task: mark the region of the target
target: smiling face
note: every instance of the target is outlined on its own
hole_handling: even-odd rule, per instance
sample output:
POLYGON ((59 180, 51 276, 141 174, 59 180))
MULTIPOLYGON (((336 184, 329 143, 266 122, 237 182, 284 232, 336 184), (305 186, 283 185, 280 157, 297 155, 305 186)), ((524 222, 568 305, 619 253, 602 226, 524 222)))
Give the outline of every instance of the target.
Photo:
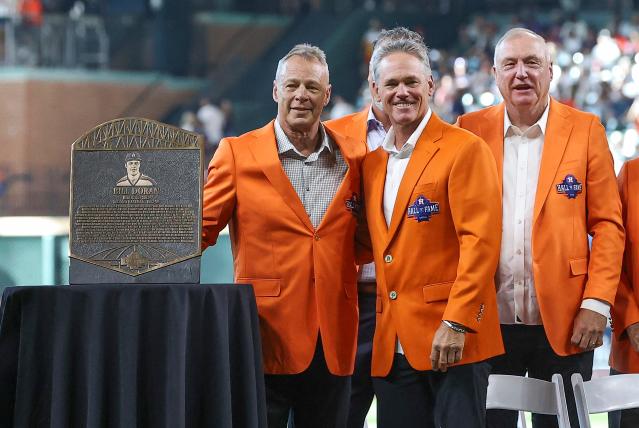
POLYGON ((278 103, 278 116, 282 127, 285 131, 289 130, 297 132, 308 132, 318 125, 323 108, 327 105, 330 99, 331 87, 328 80, 328 69, 316 60, 308 60, 300 56, 292 56, 286 62, 282 73, 274 83, 273 92, 273 99, 278 103))
POLYGON ((416 129, 428 110, 428 99, 432 95, 434 87, 432 75, 428 73, 424 64, 416 56, 403 52, 394 52, 381 59, 377 68, 377 78, 373 85, 374 98, 382 103, 384 112, 389 116, 393 128, 416 129))
POLYGON ((495 64, 493 68, 497 85, 506 105, 508 113, 517 113, 521 116, 529 115, 537 119, 542 115, 547 102, 550 84, 553 75, 552 64, 548 58, 545 43, 542 39, 526 33, 522 33, 511 36, 498 45, 495 57, 495 64))

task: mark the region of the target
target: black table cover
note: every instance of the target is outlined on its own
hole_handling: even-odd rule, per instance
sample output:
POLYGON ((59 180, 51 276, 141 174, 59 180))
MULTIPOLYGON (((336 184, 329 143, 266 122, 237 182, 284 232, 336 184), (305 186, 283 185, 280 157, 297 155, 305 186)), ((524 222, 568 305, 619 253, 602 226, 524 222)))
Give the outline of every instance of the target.
POLYGON ((0 312, 0 427, 100 428, 105 427, 135 428, 266 427, 266 412, 258 319, 251 286, 211 285, 82 285, 46 287, 12 287, 4 290, 0 312))

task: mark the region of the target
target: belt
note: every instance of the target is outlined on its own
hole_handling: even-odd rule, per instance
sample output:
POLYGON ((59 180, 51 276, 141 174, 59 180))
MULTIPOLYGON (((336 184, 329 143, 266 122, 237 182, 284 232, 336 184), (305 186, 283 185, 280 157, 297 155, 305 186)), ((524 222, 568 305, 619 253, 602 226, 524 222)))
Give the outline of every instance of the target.
POLYGON ((363 294, 376 294, 376 283, 374 282, 358 282, 358 293, 363 294))

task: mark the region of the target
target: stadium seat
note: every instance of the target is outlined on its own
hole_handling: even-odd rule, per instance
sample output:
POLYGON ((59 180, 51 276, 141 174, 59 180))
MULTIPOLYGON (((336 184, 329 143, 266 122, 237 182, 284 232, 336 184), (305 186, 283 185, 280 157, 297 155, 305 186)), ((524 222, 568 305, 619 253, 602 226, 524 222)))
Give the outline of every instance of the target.
POLYGON ((589 414, 600 413, 639 407, 639 374, 626 374, 603 377, 594 379, 590 381, 583 381, 582 376, 578 373, 571 375, 571 382, 573 386, 580 428, 591 428, 589 414))
POLYGON ((559 428, 569 428, 568 415, 562 377, 558 374, 554 374, 551 382, 525 377, 506 375, 490 375, 487 396, 486 409, 494 409, 515 410, 520 412, 520 420, 522 428, 526 427, 523 411, 549 415, 557 415, 559 428))

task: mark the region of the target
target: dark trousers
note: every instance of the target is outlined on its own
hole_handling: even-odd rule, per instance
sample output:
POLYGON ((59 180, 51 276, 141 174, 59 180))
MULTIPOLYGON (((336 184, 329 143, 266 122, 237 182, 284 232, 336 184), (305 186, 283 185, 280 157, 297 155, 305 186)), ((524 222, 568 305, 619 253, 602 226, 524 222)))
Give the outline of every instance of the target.
MULTIPOLYGON (((629 409, 618 411, 613 411, 608 414, 608 422, 609 428, 635 428, 639 427, 639 409, 635 408, 633 409, 629 409)), ((623 374, 611 368, 610 373, 612 375, 623 374)))
POLYGON ((347 427, 350 428, 362 428, 365 422, 366 416, 370 408, 374 395, 374 390, 371 375, 372 344, 374 334, 376 314, 376 294, 360 292, 358 295, 359 315, 359 324, 357 349, 354 372, 351 381, 351 389, 350 404, 347 427))
POLYGON ((485 428, 485 405, 490 365, 485 362, 474 363, 451 367, 447 372, 425 371, 413 370, 404 355, 396 354, 389 375, 383 378, 374 376, 373 381, 377 398, 377 416, 379 428, 485 428))
POLYGON ((334 376, 328 370, 322 348, 321 340, 318 338, 314 356, 308 368, 300 374, 288 375, 265 375, 268 428, 286 428, 290 413, 292 415, 295 428, 344 428, 346 424, 350 391, 350 376, 334 376))
MULTIPOLYGON (((529 377, 550 381, 554 373, 562 374, 571 427, 575 428, 579 427, 574 398, 570 378, 573 373, 580 373, 584 380, 591 380, 594 351, 585 352, 568 356, 560 356, 554 353, 546 337, 543 326, 515 325, 507 325, 502 324, 501 329, 506 353, 490 360, 492 367, 491 374, 502 374, 523 376, 527 373, 529 377)), ((515 428, 517 424, 517 411, 499 410, 487 410, 487 428, 515 428)), ((551 428, 559 426, 555 415, 532 414, 533 428, 551 428)))

